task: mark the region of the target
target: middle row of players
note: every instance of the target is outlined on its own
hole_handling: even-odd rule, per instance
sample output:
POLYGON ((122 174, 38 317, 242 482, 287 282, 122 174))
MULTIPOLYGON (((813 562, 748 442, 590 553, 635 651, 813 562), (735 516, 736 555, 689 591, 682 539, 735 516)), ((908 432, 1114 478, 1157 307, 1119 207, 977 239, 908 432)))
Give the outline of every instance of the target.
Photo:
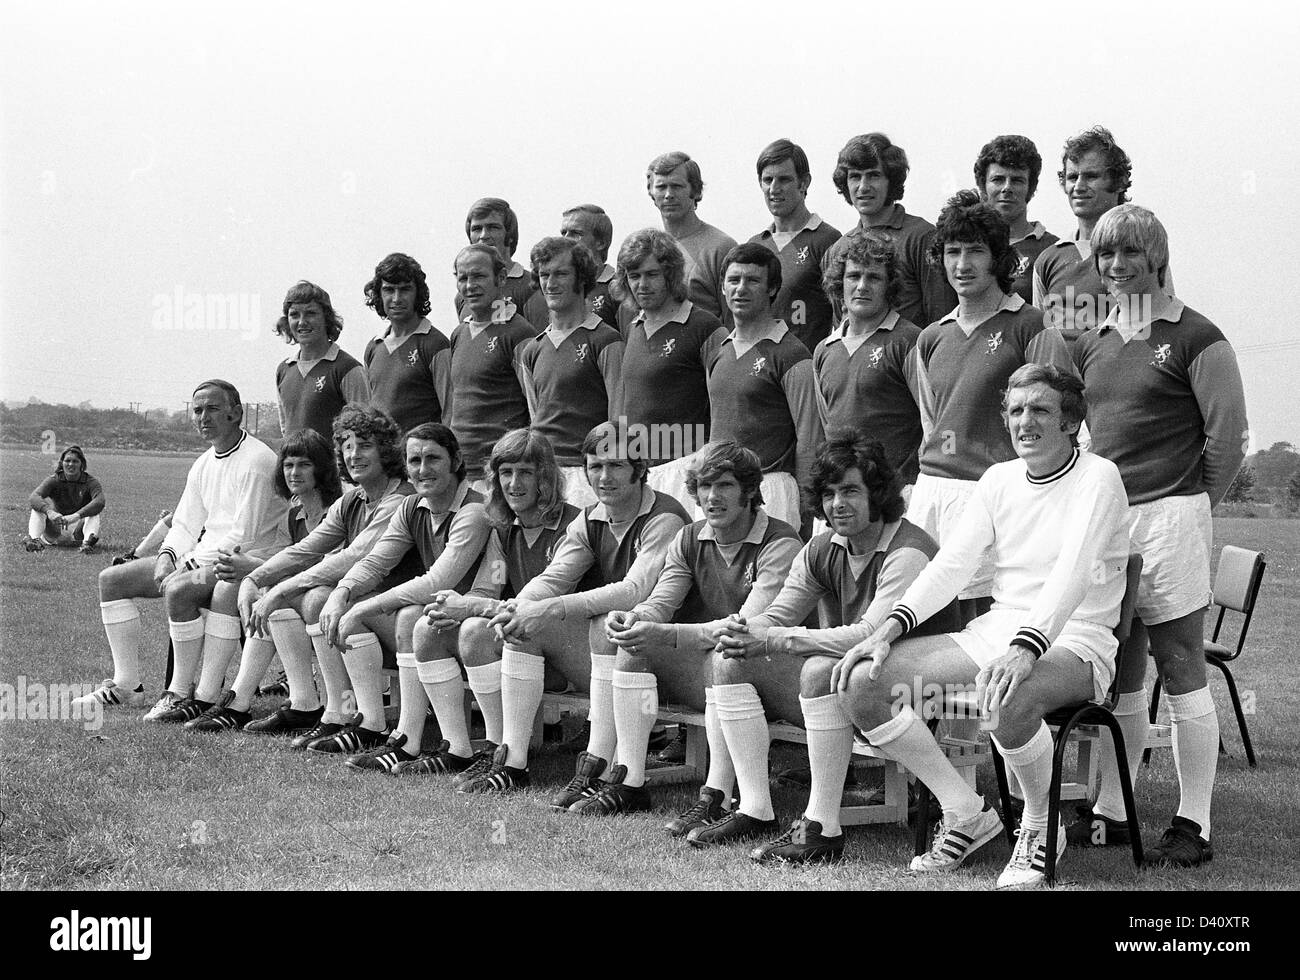
MULTIPOLYGON (((457 435, 471 479, 481 479, 487 452, 501 433, 528 423, 548 438, 566 475, 570 497, 581 505, 593 502, 581 474, 581 441, 594 425, 617 420, 629 439, 640 439, 651 467, 650 484, 683 502, 681 461, 711 438, 733 440, 757 452, 765 475, 763 490, 770 511, 809 535, 811 512, 800 509, 798 486, 807 485, 813 452, 827 430, 850 425, 882 440, 890 463, 910 485, 920 468, 949 479, 974 480, 992 463, 1013 455, 997 420, 967 409, 974 403, 995 407, 1007 375, 1030 359, 1071 369, 1063 338, 1043 329, 1042 315, 1010 292, 1009 266, 1016 258, 1006 225, 997 212, 970 193, 954 198, 939 219, 934 255, 958 295, 958 308, 928 331, 925 351, 916 350, 922 331, 893 309, 901 278, 893 241, 873 231, 856 236, 826 271, 826 292, 844 312, 843 326, 811 353, 773 312, 772 301, 781 289, 782 266, 772 251, 752 243, 735 247, 728 256, 722 286, 734 332, 688 299, 683 254, 668 234, 649 229, 632 234, 619 250, 616 283, 641 311, 623 335, 590 311, 587 300, 601 268, 582 243, 562 238, 545 239, 532 251, 533 266, 552 324, 540 337, 505 294, 505 264, 494 249, 472 244, 456 256, 455 269, 466 320, 428 366, 413 355, 408 379, 386 368, 379 376, 398 380, 369 396, 407 429, 422 421, 445 421, 457 435), (983 332, 1000 340, 984 357, 963 366, 960 387, 929 376, 928 363, 948 332, 957 337, 957 315, 996 320, 983 332), (431 374, 443 406, 408 403, 419 389, 415 377, 431 374), (922 411, 932 417, 931 440, 922 447, 922 411)), ((394 254, 379 265, 369 291, 378 311, 390 318, 390 332, 367 348, 368 368, 397 342, 398 326, 410 327, 428 303, 424 273, 410 257, 394 254)), ((337 336, 337 318, 320 288, 301 283, 285 298, 285 331, 301 344, 300 369, 337 336)), ((286 430, 307 426, 326 433, 342 401, 326 406, 327 395, 304 383, 301 396, 290 395, 282 411, 286 430)), ((952 358, 973 361, 954 348, 952 358)))

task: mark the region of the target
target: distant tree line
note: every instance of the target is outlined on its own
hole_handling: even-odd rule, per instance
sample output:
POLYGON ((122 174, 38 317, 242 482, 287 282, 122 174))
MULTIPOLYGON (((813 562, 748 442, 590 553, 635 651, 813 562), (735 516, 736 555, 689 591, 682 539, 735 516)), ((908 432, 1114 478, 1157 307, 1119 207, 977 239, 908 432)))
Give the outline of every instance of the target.
MULTIPOLYGON (((0 404, 0 445, 41 445, 53 438, 59 448, 74 443, 89 447, 157 451, 201 451, 206 447, 194 429, 185 408, 174 411, 158 408, 141 411, 120 408, 102 409, 83 404, 78 406, 33 401, 21 406, 11 407, 0 404)), ((281 436, 277 408, 273 403, 245 404, 245 428, 276 447, 281 436)))

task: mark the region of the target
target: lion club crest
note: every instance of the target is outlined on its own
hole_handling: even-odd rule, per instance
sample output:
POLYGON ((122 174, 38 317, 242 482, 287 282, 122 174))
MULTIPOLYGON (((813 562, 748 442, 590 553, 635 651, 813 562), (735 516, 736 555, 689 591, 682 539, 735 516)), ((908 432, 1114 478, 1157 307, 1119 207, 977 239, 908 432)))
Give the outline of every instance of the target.
POLYGON ((1003 335, 1002 331, 998 331, 988 337, 986 354, 993 354, 999 349, 1002 344, 1002 339, 1003 335))
POLYGON ((493 353, 497 350, 498 337, 493 337, 489 339, 486 349, 486 353, 493 353))
POLYGON ((315 390, 318 392, 322 392, 324 390, 325 382, 325 378, 322 376, 315 378, 315 390))
POLYGON ((576 361, 581 362, 585 362, 590 351, 589 345, 586 343, 582 343, 577 346, 576 351, 576 361))
POLYGON ((1171 345, 1167 343, 1158 345, 1155 349, 1153 361, 1150 362, 1152 366, 1160 366, 1165 364, 1171 353, 1171 345))
POLYGON ((408 352, 407 359, 409 364, 414 367, 418 365, 418 353, 414 348, 408 352))
POLYGON ((872 368, 877 368, 883 357, 883 346, 877 345, 871 350, 869 363, 872 368))
POLYGON ((796 264, 802 265, 809 259, 809 246, 804 246, 796 250, 796 264))
POLYGON ((677 338, 670 338, 665 340, 660 353, 660 357, 669 357, 673 352, 677 338))
POLYGON ((1012 277, 1016 279, 1023 277, 1030 271, 1031 265, 1031 261, 1027 256, 1021 255, 1012 277))
POLYGON ((751 370, 751 377, 759 377, 765 365, 766 361, 766 356, 757 356, 754 361, 751 370))

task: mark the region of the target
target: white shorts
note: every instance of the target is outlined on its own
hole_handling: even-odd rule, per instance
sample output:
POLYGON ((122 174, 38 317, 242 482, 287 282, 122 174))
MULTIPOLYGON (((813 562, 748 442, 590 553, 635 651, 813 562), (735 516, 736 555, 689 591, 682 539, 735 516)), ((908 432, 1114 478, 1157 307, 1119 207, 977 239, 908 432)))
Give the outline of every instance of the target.
MULTIPOLYGON (((763 474, 760 491, 764 501, 763 506, 768 514, 786 522, 798 531, 801 525, 799 488, 795 479, 791 474, 782 472, 763 474)), ((696 519, 702 519, 702 513, 696 507, 696 519)))
POLYGON ((1187 496, 1171 496, 1129 507, 1131 550, 1142 555, 1143 563, 1135 614, 1147 625, 1157 625, 1177 619, 1206 607, 1211 600, 1210 559, 1212 548, 1212 521, 1208 493, 1187 496))
MULTIPOLYGON (((908 520, 925 531, 942 547, 945 540, 956 528, 966 504, 975 489, 976 481, 960 480, 920 474, 913 490, 906 515, 908 520)), ((974 575, 958 595, 959 599, 980 598, 992 596, 993 565, 990 554, 986 551, 974 575)))
MULTIPOLYGON (((1070 620, 1052 645, 1052 649, 1062 648, 1069 651, 1092 668, 1095 699, 1100 700, 1106 697, 1114 677, 1117 645, 1112 628, 1080 620, 1070 620)), ((1007 653, 1012 639, 1024 624, 1025 610, 996 606, 988 612, 971 621, 962 632, 947 635, 981 668, 1007 653)))
POLYGON ((587 479, 585 467, 579 466, 560 466, 564 482, 564 499, 575 506, 581 508, 597 503, 597 498, 587 479))
POLYGON ((692 455, 676 459, 653 467, 648 471, 647 484, 656 491, 676 499, 689 514, 693 514, 697 506, 696 500, 690 495, 686 488, 686 475, 693 459, 692 455))

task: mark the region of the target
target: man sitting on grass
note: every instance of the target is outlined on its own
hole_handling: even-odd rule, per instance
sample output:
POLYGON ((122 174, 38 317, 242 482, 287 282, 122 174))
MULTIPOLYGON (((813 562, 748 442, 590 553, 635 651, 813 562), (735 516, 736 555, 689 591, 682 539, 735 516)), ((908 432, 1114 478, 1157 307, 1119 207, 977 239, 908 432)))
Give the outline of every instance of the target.
POLYGON ((237 388, 222 379, 202 382, 192 395, 191 408, 195 426, 211 448, 193 464, 167 536, 156 559, 141 558, 102 570, 99 576, 101 613, 113 658, 114 675, 85 697, 106 705, 143 706, 145 697, 139 662, 140 616, 136 598, 165 598, 176 663, 169 688, 146 715, 145 720, 183 722, 199 715, 204 708, 195 709, 190 695, 207 634, 216 637, 240 636, 233 600, 229 609, 211 608, 205 625, 200 609, 211 606, 213 591, 218 581, 215 566, 221 552, 238 552, 264 559, 280 545, 278 534, 284 523, 288 504, 275 493, 276 453, 241 428, 242 406, 237 388))
POLYGON ((705 518, 683 528, 670 546, 663 571, 651 595, 629 611, 611 612, 606 621, 607 636, 618 649, 613 676, 613 710, 620 763, 599 793, 574 805, 573 811, 591 816, 651 810, 651 797, 645 786, 645 757, 651 730, 657 715, 661 688, 672 702, 704 711, 710 746, 710 771, 698 803, 665 828, 679 838, 695 827, 720 819, 729 808, 735 773, 722 734, 712 683, 713 632, 730 614, 753 618, 772 604, 801 546, 797 531, 787 523, 768 516, 761 506, 762 467, 757 455, 733 442, 718 442, 704 448, 687 474, 686 485, 705 518))
MULTIPOLYGON (((814 536, 796 558, 780 595, 762 612, 754 617, 733 616, 722 626, 714 659, 714 689, 725 747, 733 761, 740 788, 741 805, 721 821, 691 830, 686 839, 696 847, 746 840, 777 830, 768 783, 768 719, 786 719, 806 728, 811 781, 808 807, 785 834, 751 852, 755 861, 838 861, 845 841, 838 820, 843 786, 852 750, 853 730, 830 681, 832 671, 845 649, 870 636, 938 549, 930 537, 905 519, 899 479, 879 442, 868 442, 851 430, 837 434, 822 446, 813 464, 810 498, 819 503, 830 530, 814 536), (820 630, 800 626, 820 606, 820 630)), ((956 628, 955 608, 939 606, 926 629, 956 628)))
MULTIPOLYGON (((993 739, 1024 791, 1025 806, 1017 843, 997 887, 1032 887, 1045 881, 1047 816, 1053 741, 1043 715, 1064 705, 1104 697, 1114 676, 1117 643, 1113 634, 1125 588, 1129 546, 1127 494, 1115 463, 1077 448, 1076 435, 1086 412, 1082 382, 1053 367, 1028 363, 1011 374, 1004 400, 1005 420, 1019 459, 992 464, 979 480, 955 528, 934 558, 870 638, 852 649, 834 669, 835 685, 853 722, 882 753, 904 765, 934 793, 944 811, 930 852, 913 858, 911 870, 923 873, 951 871, 1002 831, 1002 820, 951 764, 910 702, 909 691, 975 683, 981 712, 994 724, 993 739), (896 641, 955 595, 975 571, 986 548, 992 552, 994 606, 957 634, 896 641)), ((1058 862, 1067 845, 1063 826, 1057 839, 1058 862)))
POLYGON ((25 547, 28 552, 42 551, 46 545, 77 546, 83 555, 93 553, 98 543, 101 529, 101 515, 106 503, 101 484, 87 472, 85 455, 79 446, 73 445, 64 450, 53 475, 45 479, 28 497, 31 510, 25 547))

